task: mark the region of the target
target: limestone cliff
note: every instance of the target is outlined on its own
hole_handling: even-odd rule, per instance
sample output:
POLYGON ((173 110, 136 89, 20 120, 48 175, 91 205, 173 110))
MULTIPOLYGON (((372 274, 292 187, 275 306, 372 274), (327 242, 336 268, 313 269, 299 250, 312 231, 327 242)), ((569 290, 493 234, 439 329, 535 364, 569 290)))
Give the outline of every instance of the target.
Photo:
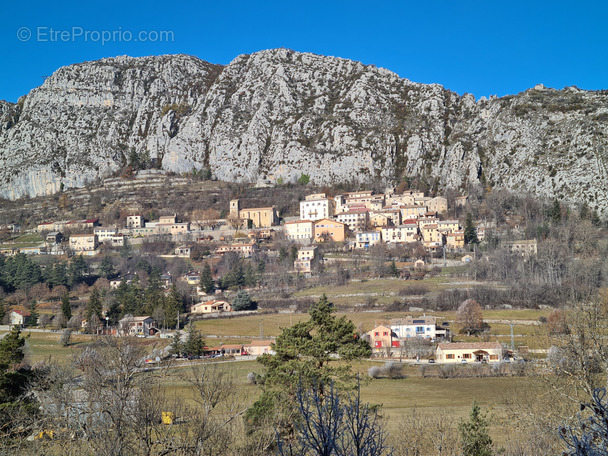
POLYGON ((436 179, 440 186, 456 187, 470 183, 524 190, 573 202, 584 199, 604 213, 608 213, 606 158, 608 107, 608 92, 588 92, 573 88, 555 90, 538 86, 515 96, 476 100, 470 95, 460 96, 438 85, 417 84, 388 71, 349 60, 277 49, 239 56, 224 68, 184 55, 139 58, 117 57, 63 67, 16 104, 0 102, 0 195, 9 198, 53 193, 62 187, 79 187, 124 167, 134 155, 151 165, 178 172, 209 166, 218 179, 264 183, 294 180, 306 172, 314 183, 379 180, 393 182, 405 176, 423 175, 436 179))

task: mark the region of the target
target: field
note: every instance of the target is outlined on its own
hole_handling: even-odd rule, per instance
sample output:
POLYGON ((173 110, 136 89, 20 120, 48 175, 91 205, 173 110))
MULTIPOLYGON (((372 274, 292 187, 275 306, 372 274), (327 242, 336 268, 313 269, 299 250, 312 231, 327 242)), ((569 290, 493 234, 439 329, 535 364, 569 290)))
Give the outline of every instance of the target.
MULTIPOLYGON (((401 420, 417 409, 425 413, 440 414, 450 417, 454 424, 468 415, 472 402, 477 401, 492 417, 491 434, 496 444, 504 444, 506 437, 504 425, 508 418, 508 414, 504 407, 506 399, 534 387, 535 382, 527 377, 473 378, 444 379, 436 377, 420 377, 420 365, 404 365, 404 379, 388 379, 384 378, 369 380, 366 373, 370 366, 383 364, 375 361, 361 361, 353 366, 361 375, 364 380, 361 393, 363 401, 382 406, 382 411, 388 431, 397 436, 401 420)), ((49 359, 65 364, 93 339, 89 336, 75 334, 69 347, 62 347, 59 341, 62 333, 48 332, 22 332, 27 339, 28 360, 30 364, 49 359)), ((227 370, 233 375, 239 386, 239 394, 245 403, 252 401, 260 392, 260 388, 248 384, 246 377, 249 372, 262 372, 262 366, 254 361, 238 361, 218 364, 218 368, 227 370)), ((168 372, 156 371, 149 375, 160 375, 169 397, 176 396, 189 399, 193 391, 185 378, 191 373, 189 367, 181 367, 179 362, 174 362, 168 372)), ((201 323, 219 323, 223 332, 243 333, 254 332, 259 329, 259 317, 245 317, 243 318, 199 322, 199 326, 205 328, 201 323)), ((280 326, 289 325, 289 314, 264 315, 265 335, 278 335, 280 326)), ((349 315, 356 323, 371 324, 375 318, 386 318, 395 314, 369 314, 361 313, 349 315)), ((519 318, 526 320, 532 317, 534 313, 525 311, 519 313, 519 318)), ((166 340, 150 342, 150 350, 161 344, 167 344, 166 340)), ((291 315, 292 323, 305 318, 305 314, 291 315)), ((440 366, 424 363, 427 369, 433 372, 440 366)), ((208 338, 207 345, 216 345, 216 338, 208 338)), ((499 331, 508 330, 508 325, 501 325, 499 331)), ((459 369, 468 369, 470 366, 455 366, 459 369)), ((234 343, 238 340, 225 340, 234 343)))

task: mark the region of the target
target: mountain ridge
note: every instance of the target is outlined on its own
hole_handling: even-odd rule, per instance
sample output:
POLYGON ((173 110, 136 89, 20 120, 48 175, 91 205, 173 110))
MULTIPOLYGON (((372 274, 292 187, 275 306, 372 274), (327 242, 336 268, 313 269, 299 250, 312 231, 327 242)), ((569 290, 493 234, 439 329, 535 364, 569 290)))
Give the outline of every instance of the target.
POLYGON ((559 90, 537 86, 516 95, 475 99, 471 94, 458 95, 438 84, 420 84, 401 77, 389 70, 345 59, 277 49, 236 56, 227 66, 215 65, 185 54, 142 57, 112 57, 62 67, 17 103, 0 102, 0 196, 10 199, 54 193, 64 188, 79 187, 118 171, 135 155, 148 164, 179 173, 209 167, 218 179, 264 185, 293 181, 305 173, 318 185, 349 181, 394 183, 407 176, 422 176, 439 188, 479 185, 525 191, 573 203, 585 200, 602 214, 608 213, 606 157, 608 110, 608 91, 585 91, 572 87, 559 90))

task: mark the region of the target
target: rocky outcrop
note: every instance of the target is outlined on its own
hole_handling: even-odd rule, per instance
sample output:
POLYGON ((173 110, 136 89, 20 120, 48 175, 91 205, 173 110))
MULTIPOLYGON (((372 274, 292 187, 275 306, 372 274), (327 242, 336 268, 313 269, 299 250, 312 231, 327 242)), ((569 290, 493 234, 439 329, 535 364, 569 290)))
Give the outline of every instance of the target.
POLYGON ((317 184, 351 181, 395 182, 405 176, 423 175, 444 187, 458 187, 473 183, 489 186, 503 186, 572 202, 585 199, 605 214, 608 210, 606 199, 606 126, 608 118, 608 94, 569 88, 560 91, 539 86, 514 96, 476 100, 470 95, 460 96, 440 86, 417 84, 386 70, 347 60, 279 49, 239 56, 225 68, 185 55, 138 58, 120 57, 62 67, 16 105, 0 102, 0 195, 11 198, 52 193, 63 187, 78 187, 107 175, 135 160, 178 173, 209 166, 218 179, 265 183, 295 180, 305 172, 317 184))

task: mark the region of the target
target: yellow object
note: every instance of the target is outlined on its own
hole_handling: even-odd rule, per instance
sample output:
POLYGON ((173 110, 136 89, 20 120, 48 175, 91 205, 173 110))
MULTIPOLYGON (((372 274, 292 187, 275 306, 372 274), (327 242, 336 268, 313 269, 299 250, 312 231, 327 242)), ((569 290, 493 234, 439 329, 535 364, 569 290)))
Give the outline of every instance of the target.
POLYGON ((53 439, 53 431, 51 430, 43 430, 34 438, 37 439, 53 439))
POLYGON ((162 412, 162 423, 168 425, 173 424, 173 422, 175 418, 175 413, 173 412, 162 412))

